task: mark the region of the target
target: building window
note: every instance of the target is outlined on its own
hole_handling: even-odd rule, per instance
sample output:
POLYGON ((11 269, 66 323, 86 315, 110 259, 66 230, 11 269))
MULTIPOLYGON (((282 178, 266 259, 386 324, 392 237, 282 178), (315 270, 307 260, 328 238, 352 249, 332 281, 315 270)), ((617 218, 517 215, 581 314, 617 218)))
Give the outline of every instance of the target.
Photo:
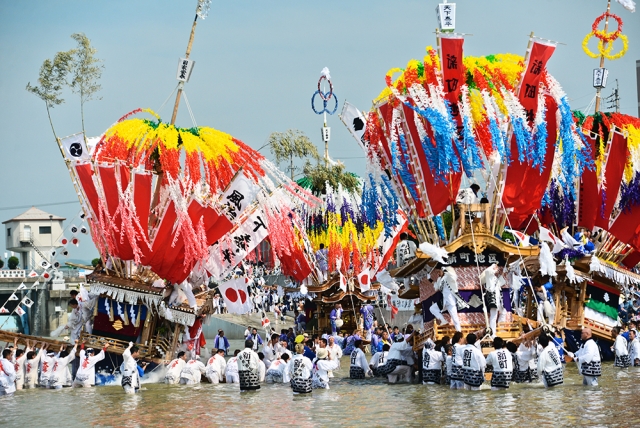
POLYGON ((51 234, 51 226, 40 226, 39 229, 39 234, 43 235, 44 234, 51 234))
POLYGON ((11 228, 7 228, 7 237, 11 237, 11 228))

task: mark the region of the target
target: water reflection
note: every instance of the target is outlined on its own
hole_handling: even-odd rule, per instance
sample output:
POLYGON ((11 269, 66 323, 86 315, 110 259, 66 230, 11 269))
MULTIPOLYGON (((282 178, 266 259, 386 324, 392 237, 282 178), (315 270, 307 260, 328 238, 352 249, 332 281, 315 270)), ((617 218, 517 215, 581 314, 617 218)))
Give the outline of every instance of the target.
POLYGON ((41 426, 62 425, 66 427, 85 426, 116 426, 120 427, 167 426, 177 425, 195 427, 230 425, 296 425, 300 427, 325 426, 436 426, 441 427, 474 426, 640 426, 640 417, 635 410, 637 403, 636 393, 640 375, 640 369, 619 370, 608 364, 604 366, 599 388, 583 387, 574 364, 567 365, 564 386, 548 390, 540 385, 515 385, 506 391, 490 391, 487 384, 482 391, 453 391, 436 385, 388 385, 380 380, 353 381, 348 379, 348 361, 346 358, 328 390, 315 391, 312 395, 293 395, 287 385, 263 385, 261 391, 240 393, 237 385, 224 385, 168 386, 161 384, 145 384, 139 395, 125 395, 119 386, 108 386, 89 389, 37 390, 22 391, 12 398, 0 400, 2 426, 41 426))

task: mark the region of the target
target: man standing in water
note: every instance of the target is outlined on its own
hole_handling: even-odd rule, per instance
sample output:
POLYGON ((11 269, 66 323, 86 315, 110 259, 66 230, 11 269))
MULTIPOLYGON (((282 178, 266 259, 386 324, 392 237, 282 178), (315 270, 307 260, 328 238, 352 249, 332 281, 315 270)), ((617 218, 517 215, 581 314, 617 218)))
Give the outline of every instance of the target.
POLYGON ((578 365, 579 372, 583 377, 583 385, 592 386, 598 386, 598 377, 601 376, 601 361, 600 352, 598 346, 592 338, 592 332, 590 328, 583 328, 581 335, 581 339, 583 343, 580 348, 575 354, 571 353, 567 353, 575 360, 578 365))
POLYGON ((259 380, 259 368, 260 360, 257 354, 253 351, 254 343, 250 338, 245 341, 245 349, 238 354, 237 359, 239 378, 240 390, 241 392, 260 389, 259 380))
POLYGON ((620 327, 617 326, 612 328, 611 332, 614 343, 613 348, 615 355, 615 359, 614 366, 616 367, 625 368, 631 366, 630 361, 627 341, 624 336, 620 334, 620 327))
POLYGON ((491 381, 491 386, 492 390, 509 389, 509 384, 512 380, 513 374, 513 359, 509 351, 507 351, 505 343, 503 339, 499 337, 495 337, 493 341, 494 351, 490 352, 486 359, 487 365, 492 366, 493 370, 491 381))
POLYGON ((122 377, 121 384, 126 394, 133 394, 138 392, 140 388, 140 378, 144 372, 144 370, 138 366, 136 360, 139 356, 139 348, 132 342, 130 342, 128 348, 123 353, 123 362, 121 366, 122 377))
POLYGON ((474 333, 469 333, 466 338, 467 345, 462 350, 463 354, 462 363, 465 389, 474 390, 479 390, 484 380, 484 371, 486 367, 486 361, 482 352, 476 345, 477 337, 474 333))
POLYGON ((554 345, 546 334, 542 334, 538 339, 539 343, 543 348, 543 349, 539 356, 537 366, 538 376, 546 387, 552 387, 563 383, 563 369, 559 353, 554 345))

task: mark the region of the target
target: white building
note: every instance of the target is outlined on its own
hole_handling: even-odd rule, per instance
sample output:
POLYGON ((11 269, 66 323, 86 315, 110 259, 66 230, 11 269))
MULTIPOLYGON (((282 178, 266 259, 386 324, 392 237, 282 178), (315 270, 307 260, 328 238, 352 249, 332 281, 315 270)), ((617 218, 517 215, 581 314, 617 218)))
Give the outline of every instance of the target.
POLYGON ((20 260, 19 268, 28 270, 41 267, 42 258, 35 249, 37 248, 50 262, 51 258, 50 255, 52 250, 57 247, 61 246, 60 240, 63 234, 63 224, 64 218, 45 212, 35 207, 33 207, 22 214, 9 220, 2 222, 5 226, 6 248, 9 251, 13 251, 20 260))

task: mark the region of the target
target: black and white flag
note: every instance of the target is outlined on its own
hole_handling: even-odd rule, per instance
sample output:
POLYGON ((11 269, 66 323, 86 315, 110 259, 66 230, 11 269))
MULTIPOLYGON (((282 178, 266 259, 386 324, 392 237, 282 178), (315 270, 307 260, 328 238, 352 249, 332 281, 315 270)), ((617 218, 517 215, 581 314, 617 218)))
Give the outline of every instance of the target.
POLYGON ((79 161, 80 160, 90 160, 90 153, 85 143, 84 134, 80 133, 59 140, 63 147, 66 159, 79 161))
POLYGON ((364 116, 356 107, 345 101, 343 107, 340 118, 353 136, 360 145, 362 149, 366 151, 367 142, 364 140, 364 136, 366 128, 366 120, 364 116))

